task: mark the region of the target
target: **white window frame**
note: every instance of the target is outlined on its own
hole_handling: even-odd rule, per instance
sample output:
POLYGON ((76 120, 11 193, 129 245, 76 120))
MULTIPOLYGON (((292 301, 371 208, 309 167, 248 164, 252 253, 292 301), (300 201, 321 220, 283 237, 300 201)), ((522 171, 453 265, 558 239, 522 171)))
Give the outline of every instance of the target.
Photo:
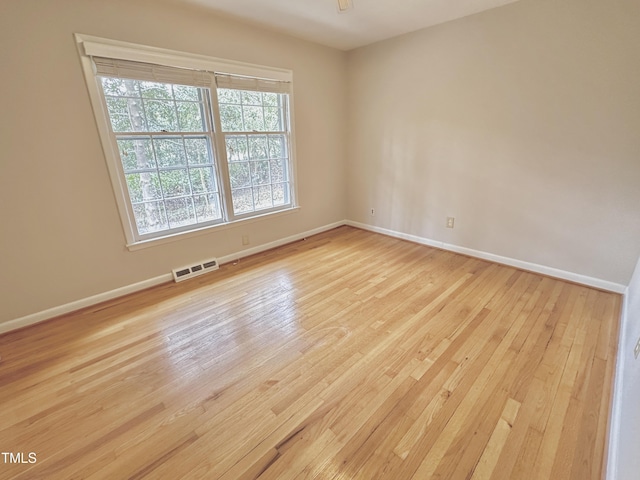
MULTIPOLYGON (((196 224, 178 231, 162 232, 152 235, 139 235, 132 209, 121 160, 100 84, 100 78, 95 75, 92 57, 102 57, 204 71, 214 73, 220 73, 269 79, 282 82, 292 82, 293 75, 291 70, 282 69, 221 59, 197 54, 186 53, 81 34, 75 34, 76 41, 107 164, 108 169, 121 219, 127 247, 132 250, 205 233, 211 230, 227 227, 239 222, 255 221, 266 216, 285 214, 299 209, 297 201, 297 184, 295 158, 295 140, 293 116, 293 96, 291 91, 288 96, 289 102, 288 116, 289 142, 288 174, 290 186, 290 203, 284 207, 273 208, 241 214, 234 214, 232 205, 223 205, 225 198, 230 199, 230 186, 224 137, 233 132, 221 132, 218 116, 214 116, 215 123, 212 148, 214 149, 215 167, 221 179, 220 186, 221 208, 223 208, 223 221, 205 226, 196 224)), ((210 86, 212 101, 217 104, 217 93, 215 83, 210 86)))

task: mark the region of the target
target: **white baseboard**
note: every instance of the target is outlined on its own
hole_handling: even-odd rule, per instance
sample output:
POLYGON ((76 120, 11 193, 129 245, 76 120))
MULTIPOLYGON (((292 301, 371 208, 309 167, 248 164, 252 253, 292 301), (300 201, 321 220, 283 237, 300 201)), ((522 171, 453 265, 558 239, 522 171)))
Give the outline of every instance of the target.
POLYGON ((242 258, 256 254, 306 238, 335 228, 345 225, 345 221, 340 221, 320 227, 271 242, 247 249, 218 258, 218 262, 220 265, 238 260, 242 258))
MULTIPOLYGON (((5 322, 0 323, 0 334, 28 326, 93 305, 132 293, 164 283, 172 281, 173 277, 170 272, 153 278, 81 299, 5 322)), ((218 258, 219 264, 227 263, 308 237, 344 225, 344 220, 271 242, 218 258)))
POLYGON ((45 310, 31 314, 6 322, 0 323, 0 334, 35 324, 46 320, 90 306, 148 288, 173 280, 173 276, 169 273, 160 276, 129 285, 81 299, 45 310))
POLYGON ((345 220, 345 224, 358 228, 410 241, 416 243, 434 247, 498 263, 568 281, 616 293, 624 293, 626 289, 625 285, 583 275, 558 269, 485 252, 413 235, 349 220, 345 220))
MULTIPOLYGON (((227 263, 321 233, 344 225, 348 225, 358 228, 458 253, 534 272, 617 293, 624 293, 627 286, 549 267, 535 264, 442 242, 349 220, 340 221, 244 250, 218 258, 219 264, 227 263)), ((172 280, 171 272, 163 275, 68 303, 2 323, 0 323, 0 334, 38 323, 55 317, 125 295, 167 282, 172 280)))
POLYGON ((627 352, 626 348, 628 344, 626 332, 626 327, 628 311, 628 287, 623 296, 620 320, 618 340, 618 347, 614 377, 613 392, 610 411, 608 435, 608 448, 606 453, 606 473, 605 478, 608 480, 615 480, 618 476, 618 468, 619 434, 622 423, 622 405, 624 385, 624 375, 627 357, 631 355, 631 352, 627 352))

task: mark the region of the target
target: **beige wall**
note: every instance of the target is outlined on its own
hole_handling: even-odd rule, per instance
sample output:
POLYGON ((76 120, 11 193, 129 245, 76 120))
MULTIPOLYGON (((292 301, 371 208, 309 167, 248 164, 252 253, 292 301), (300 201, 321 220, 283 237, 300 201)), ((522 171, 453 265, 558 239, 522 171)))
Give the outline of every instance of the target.
POLYGON ((350 117, 348 219, 625 285, 627 285, 640 251, 640 7, 639 1, 524 0, 507 6, 352 51, 349 56, 349 113, 350 117), (446 216, 456 217, 455 229, 445 229, 446 216))
POLYGON ((164 274, 173 268, 198 259, 226 255, 242 250, 241 235, 249 235, 252 247, 345 219, 345 181, 344 183, 346 54, 194 10, 179 9, 156 1, 96 0, 22 0, 0 2, 0 108, 0 216, 3 225, 0 240, 0 323, 164 274), (297 166, 300 212, 134 252, 127 249, 73 36, 75 32, 148 45, 291 69, 294 73, 297 166))
POLYGON ((179 8, 154 0, 26 0, 0 2, 0 106, 0 213, 3 223, 0 239, 0 323, 161 275, 192 260, 240 252, 242 235, 250 235, 252 247, 348 218, 403 232, 627 285, 640 250, 640 96, 637 84, 640 77, 640 4, 632 0, 607 2, 572 0, 527 0, 357 50, 347 54, 195 10, 179 8), (134 252, 126 251, 122 229, 73 39, 75 32, 294 70, 299 195, 301 212, 261 221, 134 252), (445 216, 456 216, 456 229, 444 229, 445 216))

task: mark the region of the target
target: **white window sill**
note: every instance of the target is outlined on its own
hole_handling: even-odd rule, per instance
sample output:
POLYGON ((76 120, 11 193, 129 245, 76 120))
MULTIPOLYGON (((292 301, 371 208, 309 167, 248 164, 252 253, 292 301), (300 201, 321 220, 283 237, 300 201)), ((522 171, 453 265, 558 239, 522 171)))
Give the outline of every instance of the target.
POLYGON ((297 206, 284 210, 267 213, 216 225, 209 226, 192 230, 185 232, 176 233, 164 236, 132 243, 126 245, 129 251, 134 251, 146 248, 160 245, 220 231, 238 226, 242 224, 248 224, 263 220, 267 218, 271 218, 293 214, 299 211, 301 207, 297 206))

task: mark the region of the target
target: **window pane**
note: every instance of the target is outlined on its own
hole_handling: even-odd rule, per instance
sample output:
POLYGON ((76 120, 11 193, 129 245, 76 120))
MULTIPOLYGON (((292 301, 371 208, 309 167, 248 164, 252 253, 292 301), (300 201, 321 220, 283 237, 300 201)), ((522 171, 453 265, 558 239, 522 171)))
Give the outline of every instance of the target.
POLYGON ((250 171, 248 162, 238 162, 229 164, 229 170, 231 186, 232 189, 236 189, 242 187, 251 185, 250 171))
POLYGON ((135 81, 142 97, 148 99, 172 99, 173 97, 172 86, 169 84, 152 82, 142 81, 135 81))
POLYGON ((241 91, 242 101, 243 105, 262 105, 262 100, 260 92, 246 91, 241 91))
POLYGON ((225 140, 227 155, 227 161, 231 162, 242 160, 239 157, 237 142, 237 137, 232 136, 228 136, 225 140))
POLYGON ((254 160, 264 159, 268 159, 267 150, 267 136, 249 136, 248 142, 249 148, 249 157, 254 160))
POLYGON ((126 175, 126 180, 130 198, 133 203, 146 202, 153 200, 159 200, 162 196, 158 174, 154 172, 147 172, 143 173, 130 174, 126 175))
POLYGON ((253 185, 262 185, 270 183, 269 161, 259 161, 257 162, 251 162, 251 176, 253 185))
POLYGON ((232 194, 234 213, 238 214, 245 213, 253 211, 253 205, 252 188, 242 188, 244 189, 232 190, 232 194))
POLYGON ((267 106, 271 106, 275 107, 279 106, 279 96, 281 95, 274 93, 263 93, 263 105, 267 106))
POLYGON ((173 85, 173 89, 174 95, 177 100, 185 100, 200 101, 200 98, 198 94, 198 87, 179 85, 173 85))
POLYGON ((273 202, 274 206, 278 206, 290 203, 289 198, 289 187, 287 183, 277 184, 273 185, 273 202))
POLYGON ((206 127, 200 108, 200 104, 191 102, 177 102, 177 106, 179 126, 179 131, 192 132, 205 131, 206 127))
POLYGON ((257 92, 240 90, 220 89, 218 93, 222 130, 227 132, 234 131, 284 131, 284 127, 283 94, 257 92))
POLYGON ((237 146, 239 158, 241 160, 249 160, 248 145, 248 140, 246 135, 237 138, 237 146))
POLYGON ((220 104, 232 103, 233 104, 241 104, 240 92, 238 90, 226 89, 218 89, 218 100, 220 104))
POLYGON ((195 210, 198 222, 206 222, 221 219, 222 217, 219 199, 217 194, 211 194, 207 195, 199 195, 194 197, 195 210))
POLYGON ((221 127, 223 131, 244 131, 242 117, 242 107, 233 105, 220 105, 220 115, 221 127))
POLYGON ((265 131, 265 123, 263 117, 263 109, 260 107, 246 106, 243 107, 244 121, 244 131, 265 131))
POLYGON ((196 223, 196 218, 193 204, 193 200, 190 196, 185 198, 178 198, 165 200, 168 220, 171 228, 176 228, 196 223))
POLYGON ((105 97, 113 131, 116 132, 129 132, 133 130, 128 108, 128 100, 123 98, 105 97))
POLYGON ((101 79, 109 114, 114 132, 147 131, 147 123, 146 116, 140 96, 139 82, 134 80, 126 79, 116 79, 103 77, 101 79))
POLYGON ((102 77, 101 80, 105 95, 118 96, 122 96, 126 94, 126 88, 124 84, 124 80, 119 78, 102 77))
MULTIPOLYGON (((170 197, 182 196, 191 194, 189 178, 188 173, 186 169, 181 169, 177 170, 161 171, 160 178, 164 195, 165 198, 170 197)), ((169 210, 168 206, 166 210, 169 210)))
POLYGON ((125 172, 133 170, 155 168, 155 162, 150 137, 142 138, 128 138, 124 137, 117 140, 120 155, 125 172))
POLYGON ((285 158, 287 157, 286 140, 284 135, 269 135, 268 139, 269 147, 269 157, 273 159, 285 158))
POLYGON ((266 107, 264 110, 265 125, 265 129, 271 131, 283 131, 284 129, 282 125, 282 110, 279 108, 270 107, 266 107))
POLYGON ((159 138, 154 139, 154 144, 155 152, 158 162, 159 167, 163 167, 186 166, 186 160, 185 153, 181 137, 173 137, 171 138, 159 138))
POLYGON ((212 157, 210 154, 208 142, 206 138, 190 137, 185 137, 184 142, 187 158, 189 165, 198 165, 213 164, 212 157))
POLYGON ((276 160, 269 160, 270 165, 271 181, 272 183, 281 182, 287 180, 286 175, 285 161, 281 159, 276 160))
POLYGON ((147 118, 149 131, 155 132, 168 131, 178 131, 178 124, 176 110, 172 101, 143 100, 147 118))
POLYGON ((133 206, 134 216, 135 216, 138 233, 142 235, 168 229, 169 227, 163 202, 147 202, 149 203, 135 204, 133 206))
POLYGON ((271 188, 270 184, 265 186, 260 186, 253 189, 254 198, 255 204, 255 209, 262 209, 269 208, 273 207, 272 194, 271 188))
POLYGON ((229 162, 246 161, 249 159, 247 151, 247 139, 245 135, 238 136, 226 136, 227 157, 229 162))
POLYGON ((216 192, 217 190, 213 168, 209 167, 204 168, 191 168, 189 171, 193 193, 197 193, 216 192))

